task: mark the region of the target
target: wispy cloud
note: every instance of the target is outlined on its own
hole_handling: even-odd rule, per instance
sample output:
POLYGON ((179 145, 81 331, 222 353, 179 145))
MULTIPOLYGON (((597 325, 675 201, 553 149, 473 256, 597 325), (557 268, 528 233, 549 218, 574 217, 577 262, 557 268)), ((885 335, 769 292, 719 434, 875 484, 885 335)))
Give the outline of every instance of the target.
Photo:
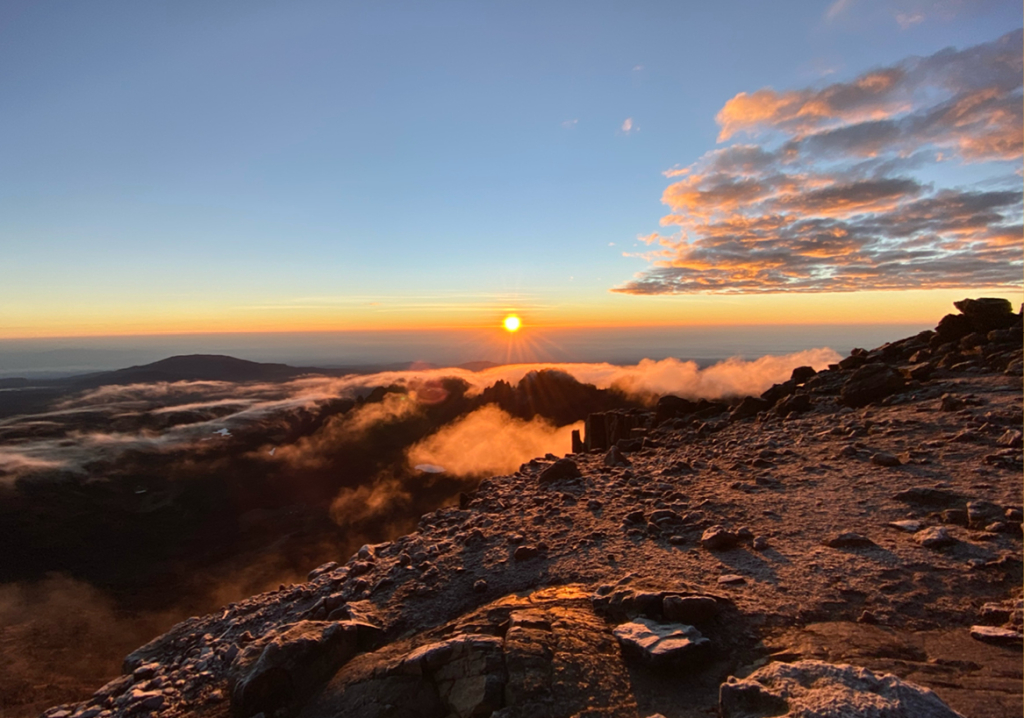
POLYGON ((620 129, 623 133, 628 135, 636 129, 634 123, 633 119, 631 117, 625 119, 621 125, 620 129))
POLYGON ((574 129, 578 125, 579 119, 570 119, 562 122, 561 124, 562 128, 567 129, 574 129))
POLYGON ((782 92, 769 88, 733 96, 717 115, 722 143, 744 136, 749 139, 709 152, 687 168, 668 170, 666 177, 683 178, 666 188, 662 200, 672 210, 660 223, 679 229, 669 234, 654 233, 641 239, 657 248, 641 255, 654 266, 614 292, 645 294, 855 291, 871 289, 1020 286, 1023 198, 1017 177, 1005 182, 1022 158, 1024 127, 1022 103, 1022 32, 1017 30, 993 42, 961 50, 948 49, 864 73, 849 82, 782 92), (935 168, 954 168, 971 163, 989 179, 971 186, 937 186, 935 168))

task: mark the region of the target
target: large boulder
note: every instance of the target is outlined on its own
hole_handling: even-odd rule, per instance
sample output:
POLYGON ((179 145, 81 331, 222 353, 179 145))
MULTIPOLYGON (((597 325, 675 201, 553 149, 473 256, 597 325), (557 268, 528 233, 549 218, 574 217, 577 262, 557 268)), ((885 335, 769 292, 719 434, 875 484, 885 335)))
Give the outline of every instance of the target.
POLYGON ((235 715, 246 717, 261 713, 270 714, 311 692, 358 652, 358 628, 355 622, 300 621, 283 627, 254 642, 238 655, 229 668, 229 674, 232 685, 231 704, 235 715))
POLYGON ((842 387, 840 397, 842 403, 851 407, 862 407, 900 391, 906 386, 903 376, 895 369, 885 364, 879 363, 871 363, 863 366, 855 371, 842 387))
POLYGON ((1002 298, 987 298, 969 299, 954 302, 954 306, 967 318, 973 331, 985 334, 992 330, 1008 328, 1016 322, 1018 317, 1013 311, 1011 303, 1007 300, 1002 298))
POLYGON ((951 709, 929 689, 907 682, 888 674, 877 675, 863 668, 815 661, 801 661, 794 663, 771 663, 744 679, 731 678, 720 687, 720 713, 723 718, 758 718, 783 715, 787 718, 957 718, 964 717, 951 709))
POLYGON ((654 425, 658 426, 664 421, 695 412, 698 407, 697 403, 686 399, 671 395, 665 395, 660 398, 656 405, 655 412, 654 425))

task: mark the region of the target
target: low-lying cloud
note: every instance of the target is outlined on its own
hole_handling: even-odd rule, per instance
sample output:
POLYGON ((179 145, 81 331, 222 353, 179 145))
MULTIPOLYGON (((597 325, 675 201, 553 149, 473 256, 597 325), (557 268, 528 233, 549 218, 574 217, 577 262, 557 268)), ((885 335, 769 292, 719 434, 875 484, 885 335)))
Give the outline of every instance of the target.
POLYGON ((571 433, 573 429, 582 430, 583 422, 558 428, 542 418, 527 421, 513 417, 494 405, 486 405, 447 425, 410 448, 407 453, 409 465, 433 464, 444 468, 447 473, 462 477, 477 477, 511 473, 530 459, 551 453, 559 456, 571 452, 571 433))
POLYGON ((640 255, 654 266, 613 291, 632 294, 814 292, 970 287, 1021 287, 1024 196, 1020 188, 1020 162, 1024 148, 1024 115, 1022 33, 1019 29, 992 42, 960 50, 951 48, 866 72, 849 82, 783 92, 768 88, 736 95, 717 113, 721 143, 744 135, 755 142, 740 142, 709 152, 688 167, 665 172, 676 181, 665 189, 662 200, 672 210, 660 224, 679 228, 675 233, 653 233, 640 239, 656 248, 640 255), (969 164, 975 183, 964 186, 942 186, 949 173, 969 164))
MULTIPOLYGON (((291 463, 295 467, 316 468, 341 442, 357 443, 372 429, 419 416, 448 397, 445 381, 455 381, 471 398, 501 380, 514 385, 529 373, 553 368, 600 389, 616 389, 636 400, 651 401, 663 394, 712 399, 759 394, 775 383, 785 381, 795 366, 808 365, 821 369, 840 358, 832 349, 821 348, 780 356, 767 356, 751 361, 733 358, 702 369, 696 362, 668 358, 624 366, 603 363, 529 364, 504 365, 477 372, 454 368, 344 376, 339 378, 310 376, 283 383, 182 382, 105 387, 66 399, 53 412, 0 419, 0 483, 12 483, 21 476, 56 471, 83 472, 93 462, 115 460, 126 452, 214 451, 233 439, 229 434, 264 422, 270 425, 313 415, 327 403, 367 396, 375 387, 392 386, 400 390, 329 417, 321 428, 287 443, 263 445, 253 456, 259 460, 291 463)), ((516 441, 515 460, 495 459, 496 473, 568 442, 547 436, 541 425, 498 420, 494 414, 479 414, 459 421, 457 435, 504 436, 501 441, 516 441)), ((431 460, 419 455, 415 463, 435 463, 455 471, 456 460, 431 460)))

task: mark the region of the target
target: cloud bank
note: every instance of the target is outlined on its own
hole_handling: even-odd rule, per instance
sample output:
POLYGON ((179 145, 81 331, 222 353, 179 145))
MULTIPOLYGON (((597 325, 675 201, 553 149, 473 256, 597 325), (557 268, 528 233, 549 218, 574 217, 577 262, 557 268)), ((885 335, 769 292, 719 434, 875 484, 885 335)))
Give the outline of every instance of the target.
POLYGON ((992 42, 961 50, 949 49, 866 72, 849 82, 782 92, 769 88, 736 95, 718 112, 719 142, 746 139, 707 153, 690 166, 665 172, 676 181, 665 189, 662 200, 672 210, 660 223, 678 230, 667 234, 656 232, 640 239, 657 248, 640 255, 653 266, 613 292, 636 294, 823 292, 975 287, 1021 287, 1024 198, 1020 184, 1020 163, 1024 146, 1024 115, 1022 33, 1019 29, 992 42), (949 186, 946 181, 954 172, 977 179, 970 186, 949 186))
MULTIPOLYGON (((367 396, 375 387, 398 386, 401 391, 384 395, 381 400, 331 415, 322 426, 293 439, 261 445, 255 455, 261 461, 284 462, 306 470, 319 467, 340 444, 361 442, 369 431, 420 416, 447 397, 446 382, 462 385, 470 398, 502 380, 514 385, 529 373, 553 368, 600 389, 614 388, 635 399, 650 400, 669 393, 692 399, 755 395, 788 378, 794 366, 809 365, 819 370, 841 358, 834 350, 823 348, 750 360, 733 358, 702 369, 696 362, 675 359, 649 360, 626 366, 604 363, 520 364, 504 365, 477 372, 457 368, 390 372, 334 378, 313 376, 280 383, 182 382, 108 386, 71 397, 47 413, 0 419, 0 485, 13 483, 22 476, 59 471, 86 472, 93 463, 114 461, 127 452, 215 451, 233 438, 220 432, 241 432, 258 425, 269 435, 289 436, 289 428, 311 421, 325 405, 367 396)), ((434 463, 460 474, 500 473, 544 452, 566 453, 570 427, 555 428, 538 422, 526 424, 476 412, 452 424, 449 433, 417 448, 413 464, 434 463), (474 436, 489 447, 496 467, 455 470, 454 447, 474 436), (497 446, 508 441, 507 451, 497 446)))

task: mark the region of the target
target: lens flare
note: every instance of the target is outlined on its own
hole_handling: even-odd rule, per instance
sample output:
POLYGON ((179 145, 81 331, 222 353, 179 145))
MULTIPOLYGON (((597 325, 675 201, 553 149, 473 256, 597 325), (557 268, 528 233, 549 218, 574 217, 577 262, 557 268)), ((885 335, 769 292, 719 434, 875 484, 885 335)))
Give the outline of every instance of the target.
POLYGON ((506 331, 511 332, 517 332, 521 326, 521 319, 515 315, 509 315, 504 319, 503 324, 506 331))

